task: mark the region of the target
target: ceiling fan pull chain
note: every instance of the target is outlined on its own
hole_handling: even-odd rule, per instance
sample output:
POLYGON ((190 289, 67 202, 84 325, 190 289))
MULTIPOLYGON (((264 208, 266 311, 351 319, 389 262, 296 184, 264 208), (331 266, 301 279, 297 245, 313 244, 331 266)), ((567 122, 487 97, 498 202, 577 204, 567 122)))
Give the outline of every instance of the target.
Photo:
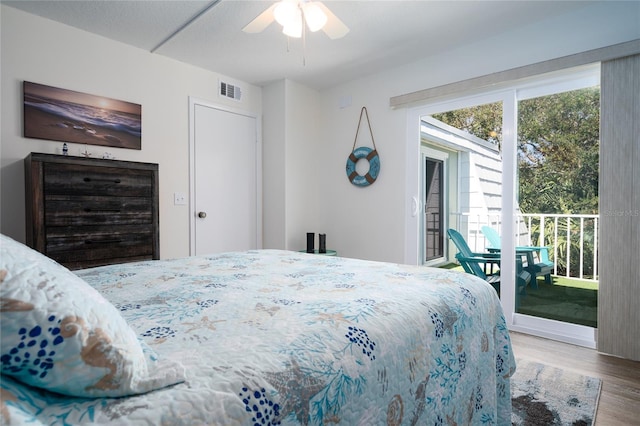
POLYGON ((302 62, 303 67, 307 66, 306 65, 306 22, 303 16, 302 19, 302 43, 303 47, 302 62))

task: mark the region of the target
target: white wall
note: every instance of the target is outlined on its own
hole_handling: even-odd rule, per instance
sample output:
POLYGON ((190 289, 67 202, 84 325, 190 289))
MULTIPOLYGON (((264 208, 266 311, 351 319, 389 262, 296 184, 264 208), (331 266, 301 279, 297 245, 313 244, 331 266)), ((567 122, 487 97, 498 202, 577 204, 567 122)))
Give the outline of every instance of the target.
POLYGON ((286 222, 286 204, 287 200, 286 193, 286 149, 285 80, 281 80, 268 86, 263 89, 263 102, 265 106, 263 116, 263 248, 284 248, 286 244, 287 231, 286 222))
MULTIPOLYGON (((217 97, 217 88, 219 75, 32 15, 1 5, 1 105, 2 127, 1 138, 1 232, 21 241, 25 240, 24 205, 24 183, 23 160, 29 152, 59 153, 63 143, 22 138, 22 80, 138 103, 142 105, 142 147, 141 151, 93 146, 87 146, 93 157, 101 157, 105 151, 111 152, 117 159, 158 163, 160 171, 160 253, 162 258, 180 257, 189 255, 189 223, 188 206, 173 206, 173 192, 189 193, 188 108, 188 97, 192 96, 247 111, 258 115, 262 113, 262 88, 241 83, 244 98, 241 103, 217 97)), ((81 145, 69 144, 70 155, 78 155, 85 147, 81 145)))
MULTIPOLYGON (((391 111, 388 106, 389 96, 388 87, 391 83, 383 80, 371 82, 371 78, 363 80, 324 93, 322 107, 325 112, 326 120, 322 130, 322 150, 318 156, 318 163, 322 165, 322 173, 318 181, 318 192, 324 200, 320 222, 322 228, 326 230, 328 247, 336 249, 341 256, 402 262, 404 242, 404 195, 405 135, 406 123, 404 111, 391 111), (377 180, 369 186, 357 187, 350 182, 346 174, 346 163, 353 146, 362 106, 367 107, 374 139, 380 161, 380 170, 377 180), (346 108, 339 108, 341 96, 351 96, 352 105, 346 108)), ((363 118, 356 146, 373 146, 365 118, 363 118)))
POLYGON ((306 249, 306 232, 315 232, 315 247, 318 248, 318 234, 324 232, 318 223, 319 211, 320 207, 325 201, 324 197, 319 197, 317 189, 323 178, 323 165, 317 161, 318 153, 322 147, 322 141, 319 132, 324 121, 321 115, 318 100, 318 92, 296 83, 286 80, 286 147, 286 194, 287 204, 286 219, 287 231, 285 248, 293 250, 306 249))
POLYGON ((263 132, 264 160, 264 175, 263 179, 264 199, 264 217, 265 223, 264 248, 280 248, 292 250, 302 250, 306 248, 306 232, 315 232, 315 247, 318 248, 318 233, 325 233, 318 221, 325 200, 318 195, 317 186, 322 177, 323 167, 317 160, 318 152, 323 148, 320 134, 322 119, 318 101, 319 92, 289 80, 281 80, 265 88, 263 94, 263 104, 265 127, 263 132))

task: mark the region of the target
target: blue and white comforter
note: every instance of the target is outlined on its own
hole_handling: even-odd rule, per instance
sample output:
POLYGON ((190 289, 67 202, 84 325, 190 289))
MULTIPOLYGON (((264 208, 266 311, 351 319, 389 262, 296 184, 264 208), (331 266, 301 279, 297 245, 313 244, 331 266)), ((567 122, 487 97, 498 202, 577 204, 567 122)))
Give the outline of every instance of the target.
POLYGON ((4 377, 2 387, 21 398, 20 406, 35 424, 246 425, 379 425, 510 424, 511 408, 509 378, 516 368, 509 337, 498 298, 492 287, 468 274, 444 270, 274 250, 261 250, 161 261, 140 262, 75 271, 117 307, 134 330, 160 357, 180 362, 186 370, 186 382, 145 394, 123 398, 84 399, 65 397, 34 389, 4 377))

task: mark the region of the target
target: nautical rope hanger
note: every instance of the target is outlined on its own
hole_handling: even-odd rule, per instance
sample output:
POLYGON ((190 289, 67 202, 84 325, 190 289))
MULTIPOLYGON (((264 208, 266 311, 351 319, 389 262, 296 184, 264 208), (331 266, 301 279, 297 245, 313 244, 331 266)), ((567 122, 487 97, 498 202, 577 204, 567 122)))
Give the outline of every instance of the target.
POLYGON ((366 107, 362 107, 354 141, 352 151, 347 160, 346 167, 346 174, 351 183, 357 186, 365 187, 373 183, 377 179, 380 169, 380 161, 372 131, 371 125, 366 107), (373 150, 368 147, 359 147, 355 148, 363 115, 364 112, 367 121, 373 145, 373 150), (369 169, 365 175, 360 175, 356 170, 356 163, 361 159, 365 159, 369 164, 369 169))

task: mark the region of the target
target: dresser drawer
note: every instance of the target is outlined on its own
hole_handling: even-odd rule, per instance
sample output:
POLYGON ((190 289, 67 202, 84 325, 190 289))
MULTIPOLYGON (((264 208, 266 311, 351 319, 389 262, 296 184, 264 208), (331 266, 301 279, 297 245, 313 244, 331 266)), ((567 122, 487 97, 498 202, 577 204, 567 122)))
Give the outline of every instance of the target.
POLYGON ((44 163, 44 190, 46 194, 88 195, 99 196, 104 195, 134 197, 153 197, 154 176, 151 171, 118 168, 114 167, 90 167, 74 164, 44 163))
POLYGON ((153 204, 151 198, 108 196, 80 196, 58 195, 45 195, 45 220, 46 226, 73 226, 96 225, 140 225, 153 223, 153 204))
POLYGON ((54 227, 47 228, 46 239, 46 252, 48 256, 61 263, 66 264, 77 262, 84 263, 88 261, 104 260, 107 264, 109 259, 124 258, 146 258, 151 259, 153 254, 153 227, 149 225, 143 226, 129 225, 116 228, 109 226, 54 227))

